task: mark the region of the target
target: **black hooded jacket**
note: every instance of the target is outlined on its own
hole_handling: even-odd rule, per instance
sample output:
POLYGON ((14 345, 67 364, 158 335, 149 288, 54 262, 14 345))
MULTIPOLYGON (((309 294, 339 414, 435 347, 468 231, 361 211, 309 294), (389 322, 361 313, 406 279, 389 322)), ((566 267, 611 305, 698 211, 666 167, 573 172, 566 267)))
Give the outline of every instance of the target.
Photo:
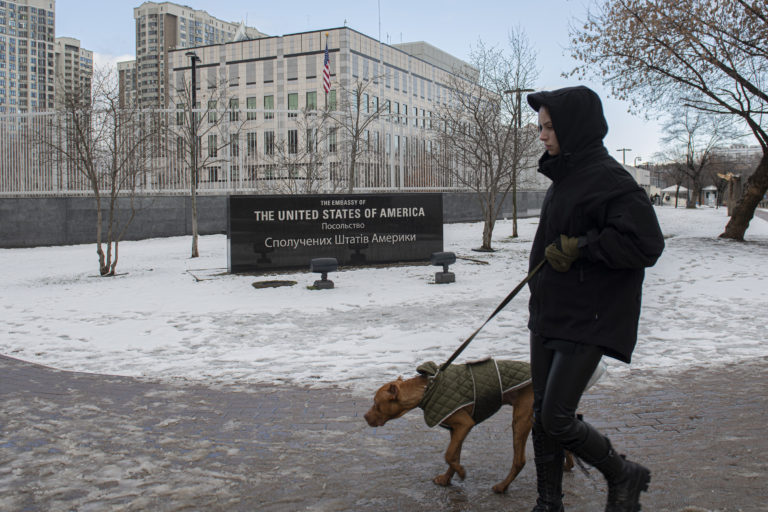
POLYGON ((539 159, 539 172, 553 180, 543 202, 539 225, 532 246, 529 262, 531 269, 543 259, 545 247, 563 235, 580 238, 581 256, 567 272, 558 272, 546 263, 530 282, 529 330, 545 338, 602 346, 607 355, 629 363, 636 344, 644 268, 654 265, 664 249, 664 241, 654 210, 646 193, 620 164, 610 156, 602 141, 608 130, 599 97, 588 88, 581 86, 530 94, 526 100, 537 112, 542 105, 548 108, 561 153, 553 157, 546 153, 539 159))

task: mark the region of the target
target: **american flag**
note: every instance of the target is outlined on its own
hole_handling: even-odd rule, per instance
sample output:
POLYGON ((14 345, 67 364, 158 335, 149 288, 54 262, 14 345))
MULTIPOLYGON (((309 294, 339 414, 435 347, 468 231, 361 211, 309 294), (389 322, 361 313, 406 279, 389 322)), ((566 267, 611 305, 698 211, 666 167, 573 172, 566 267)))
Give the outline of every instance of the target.
POLYGON ((326 94, 330 91, 331 87, 330 74, 330 63, 327 39, 326 41, 325 52, 324 56, 323 79, 323 87, 326 94))

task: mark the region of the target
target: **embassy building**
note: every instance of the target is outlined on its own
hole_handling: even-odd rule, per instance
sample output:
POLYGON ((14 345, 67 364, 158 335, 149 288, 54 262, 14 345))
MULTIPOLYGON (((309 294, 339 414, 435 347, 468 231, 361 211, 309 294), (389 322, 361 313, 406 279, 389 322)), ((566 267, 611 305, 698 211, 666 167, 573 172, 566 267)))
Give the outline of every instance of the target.
POLYGON ((168 52, 170 109, 176 112, 177 155, 170 155, 168 184, 184 178, 183 119, 191 101, 192 61, 194 53, 197 113, 203 120, 199 135, 198 158, 205 161, 200 173, 200 189, 213 188, 281 193, 408 189, 432 190, 457 188, 453 178, 434 157, 430 132, 434 112, 449 99, 448 85, 455 69, 470 70, 468 64, 424 42, 387 45, 347 27, 231 42, 168 52), (326 93, 323 80, 326 45, 331 86, 326 93), (351 158, 355 158, 353 182, 350 187, 351 158))

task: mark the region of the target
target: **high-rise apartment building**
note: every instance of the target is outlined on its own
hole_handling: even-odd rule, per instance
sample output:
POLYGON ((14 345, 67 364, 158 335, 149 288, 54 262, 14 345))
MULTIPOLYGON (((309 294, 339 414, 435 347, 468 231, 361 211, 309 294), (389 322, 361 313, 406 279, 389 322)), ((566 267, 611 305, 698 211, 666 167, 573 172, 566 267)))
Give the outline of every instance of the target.
POLYGON ((135 84, 123 85, 124 90, 135 89, 137 101, 141 107, 166 107, 168 99, 168 74, 166 66, 169 50, 191 47, 224 43, 234 40, 237 35, 244 32, 247 38, 256 38, 266 36, 254 28, 245 28, 241 24, 226 22, 213 17, 205 11, 169 2, 145 2, 133 10, 136 24, 136 45, 135 84))
POLYGON ((66 37, 57 37, 55 47, 55 102, 57 108, 64 106, 70 99, 74 99, 83 104, 89 104, 91 97, 91 85, 93 74, 93 51, 82 48, 78 39, 66 37))
POLYGON ((55 86, 54 50, 55 0, 0 0, 0 114, 36 111, 54 108, 55 86))
POLYGON ((120 106, 124 108, 129 107, 135 107, 137 104, 137 79, 136 60, 117 62, 118 77, 119 83, 120 106))

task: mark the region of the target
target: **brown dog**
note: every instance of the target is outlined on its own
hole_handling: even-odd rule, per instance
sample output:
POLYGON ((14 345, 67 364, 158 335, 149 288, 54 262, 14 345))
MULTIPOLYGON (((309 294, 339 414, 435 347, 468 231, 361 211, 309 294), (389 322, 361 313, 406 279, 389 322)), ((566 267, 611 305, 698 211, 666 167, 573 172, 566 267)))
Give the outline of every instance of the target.
MULTIPOLYGON (((413 409, 421 406, 430 380, 426 375, 419 375, 410 379, 404 380, 400 377, 396 380, 382 386, 374 395, 374 404, 364 416, 368 424, 372 427, 382 426, 390 420, 398 418, 413 409)), ((501 404, 513 406, 513 464, 508 474, 504 480, 493 486, 493 492, 504 493, 525 465, 525 446, 532 427, 534 395, 532 385, 529 379, 514 389, 503 392, 501 396, 501 404)), ((434 478, 434 483, 447 487, 455 473, 463 480, 467 474, 460 462, 461 451, 463 442, 471 430, 478 423, 473 418, 475 403, 460 408, 440 421, 440 425, 450 429, 450 441, 445 454, 445 461, 448 465, 447 471, 434 478)), ((566 452, 565 470, 570 470, 574 464, 571 454, 566 452)))

